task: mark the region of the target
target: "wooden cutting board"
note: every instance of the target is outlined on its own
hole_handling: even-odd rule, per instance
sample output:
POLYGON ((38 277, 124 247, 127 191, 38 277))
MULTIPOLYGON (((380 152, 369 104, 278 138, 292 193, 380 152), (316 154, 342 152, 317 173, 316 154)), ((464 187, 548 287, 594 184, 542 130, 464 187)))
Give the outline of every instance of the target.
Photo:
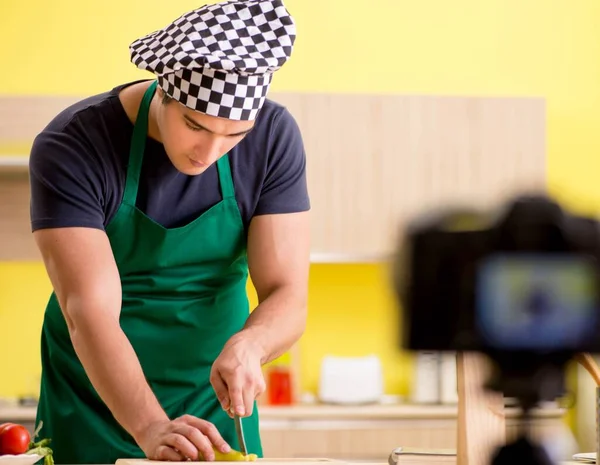
MULTIPOLYGON (((280 463, 283 464, 296 463, 304 465, 322 465, 329 462, 335 463, 339 463, 339 460, 324 458, 259 458, 254 463, 258 462, 267 463, 272 465, 280 463)), ((173 462, 153 461, 146 459, 123 459, 125 458, 116 460, 115 465, 190 465, 190 462, 173 462)), ((223 463, 227 464, 240 463, 246 463, 250 464, 254 462, 214 462, 215 464, 219 464, 223 463)))

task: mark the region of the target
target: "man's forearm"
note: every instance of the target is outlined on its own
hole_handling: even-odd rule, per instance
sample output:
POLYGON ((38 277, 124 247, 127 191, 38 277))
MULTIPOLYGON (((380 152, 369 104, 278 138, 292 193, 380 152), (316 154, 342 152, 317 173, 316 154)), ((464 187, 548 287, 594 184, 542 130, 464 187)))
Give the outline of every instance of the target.
POLYGON ((115 418, 136 440, 146 426, 157 421, 168 420, 167 416, 147 383, 138 359, 132 346, 114 316, 89 308, 69 312, 71 316, 71 336, 74 348, 92 384, 115 418))
POLYGON ((263 300, 250 315, 243 330, 239 333, 239 337, 248 337, 260 345, 263 351, 262 364, 267 363, 277 358, 287 351, 302 335, 306 327, 307 309, 306 294, 293 286, 287 286, 276 289, 263 300))

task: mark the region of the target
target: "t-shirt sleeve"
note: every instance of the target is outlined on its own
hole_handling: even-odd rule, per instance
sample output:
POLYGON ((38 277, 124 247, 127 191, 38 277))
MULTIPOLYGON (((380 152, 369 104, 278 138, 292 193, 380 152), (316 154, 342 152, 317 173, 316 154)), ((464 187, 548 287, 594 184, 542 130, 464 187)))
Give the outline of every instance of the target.
POLYGON ((266 175, 254 215, 290 213, 306 211, 310 210, 310 203, 307 185, 306 168, 306 158, 304 146, 300 130, 295 120, 288 110, 282 109, 273 127, 270 139, 269 156, 266 175))
POLYGON ((54 131, 46 129, 35 138, 30 155, 30 211, 32 231, 49 228, 76 227, 85 227, 104 229, 105 214, 103 208, 104 201, 103 188, 103 176, 91 147, 86 143, 85 139, 67 131, 54 131))

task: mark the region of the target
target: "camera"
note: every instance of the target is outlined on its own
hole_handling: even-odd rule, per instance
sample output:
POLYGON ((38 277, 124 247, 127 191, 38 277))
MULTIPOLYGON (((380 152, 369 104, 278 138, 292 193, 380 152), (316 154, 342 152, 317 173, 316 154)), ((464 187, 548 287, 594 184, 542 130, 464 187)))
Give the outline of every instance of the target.
POLYGON ((577 215, 568 211, 547 195, 533 194, 513 197, 497 208, 488 210, 465 207, 450 207, 415 218, 405 229, 394 264, 393 285, 401 310, 401 339, 403 348, 414 351, 480 352, 486 354, 492 363, 492 373, 485 387, 517 399, 525 415, 541 401, 554 400, 565 395, 564 368, 575 355, 582 352, 600 353, 600 226, 594 218, 577 215))

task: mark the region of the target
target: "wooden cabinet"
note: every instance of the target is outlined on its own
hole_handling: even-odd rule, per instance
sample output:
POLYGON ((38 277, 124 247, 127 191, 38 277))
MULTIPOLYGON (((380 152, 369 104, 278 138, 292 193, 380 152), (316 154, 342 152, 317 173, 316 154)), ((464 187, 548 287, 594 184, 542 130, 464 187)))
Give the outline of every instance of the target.
POLYGON ((0 238, 2 246, 0 246, 0 261, 20 261, 41 260, 41 256, 35 244, 30 226, 29 207, 30 194, 29 189, 29 179, 26 170, 8 172, 0 172, 0 238))
POLYGON ((16 423, 20 424, 26 427, 32 435, 35 430, 36 407, 20 407, 4 406, 0 405, 0 424, 7 422, 16 423))
MULTIPOLYGON (((307 155, 307 174, 312 207, 312 261, 369 261, 380 260, 395 250, 399 229, 415 214, 456 200, 484 206, 497 203, 507 194, 520 188, 545 185, 545 104, 543 99, 525 98, 483 98, 473 97, 272 93, 269 97, 286 106, 296 119, 301 130, 307 155)), ((76 97, 2 97, 0 101, 0 145, 33 140, 35 136, 54 115, 78 98, 76 97)), ((28 229, 27 197, 22 186, 16 186, 3 178, 0 183, 6 185, 0 193, 0 204, 11 216, 3 216, 3 222, 27 220, 18 226, 19 231, 28 229), (14 205, 6 209, 8 201, 13 201, 14 205)), ((19 246, 2 252, 0 259, 30 259, 37 256, 36 250, 22 248, 22 244, 31 245, 31 241, 13 235, 19 246)))
MULTIPOLYGON (((456 420, 457 410, 455 406, 390 405, 351 407, 321 406, 299 406, 289 407, 260 407, 260 427, 265 457, 280 458, 306 458, 323 457, 348 460, 385 462, 392 450, 400 446, 420 448, 456 448, 456 420)), ((533 424, 534 436, 539 439, 549 439, 571 434, 564 420, 564 411, 556 408, 548 408, 535 413, 533 424)), ((35 408, 0 408, 0 423, 7 421, 19 422, 34 430, 35 408)), ((514 409, 506 409, 508 439, 515 437, 517 429, 514 409)))
MULTIPOLYGON (((344 407, 337 408, 317 407, 299 407, 287 409, 262 408, 261 413, 261 433, 265 457, 298 458, 323 457, 347 460, 384 462, 393 449, 401 446, 419 448, 456 448, 456 408, 451 406, 385 406, 368 408, 344 407)), ((563 435, 571 436, 560 409, 550 409, 537 413, 533 425, 533 434, 538 440, 551 439, 563 435)), ((515 439, 517 432, 517 423, 514 410, 507 409, 507 439, 515 439)))
POLYGON ((266 421, 261 430, 265 457, 303 458, 322 457, 349 460, 363 460, 384 461, 393 449, 400 446, 423 447, 441 447, 450 448, 454 447, 454 426, 451 420, 411 420, 362 420, 339 422, 324 420, 310 422, 298 420, 287 425, 271 426, 266 421))
POLYGON ((306 148, 309 189, 312 201, 312 249, 315 256, 345 257, 351 260, 376 260, 394 251, 399 230, 414 214, 455 201, 485 206, 495 204, 511 191, 545 185, 545 105, 543 99, 521 98, 493 98, 428 96, 307 94, 273 94, 272 98, 286 106, 295 117, 301 129, 306 148))

